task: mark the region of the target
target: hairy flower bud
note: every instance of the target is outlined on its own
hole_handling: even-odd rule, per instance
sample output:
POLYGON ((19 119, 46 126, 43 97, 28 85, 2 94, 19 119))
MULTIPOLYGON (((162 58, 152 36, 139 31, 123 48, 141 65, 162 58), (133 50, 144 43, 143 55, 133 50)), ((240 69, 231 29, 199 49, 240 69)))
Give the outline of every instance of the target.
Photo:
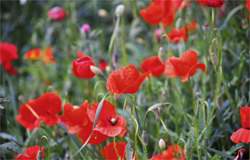
POLYGON ((165 141, 161 138, 158 143, 158 144, 160 148, 161 149, 165 149, 166 145, 165 141))
POLYGON ((117 6, 115 10, 115 14, 118 18, 119 17, 124 13, 125 7, 123 4, 121 4, 117 6))

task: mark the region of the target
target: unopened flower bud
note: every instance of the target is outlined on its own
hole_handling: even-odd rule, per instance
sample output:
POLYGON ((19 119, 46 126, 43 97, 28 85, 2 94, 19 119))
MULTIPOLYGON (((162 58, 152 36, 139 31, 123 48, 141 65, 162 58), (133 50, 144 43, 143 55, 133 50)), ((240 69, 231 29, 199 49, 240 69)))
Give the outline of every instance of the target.
POLYGON ((97 67, 93 65, 92 66, 91 64, 90 69, 93 73, 102 75, 104 73, 101 71, 102 70, 97 67))
POLYGON ((161 61, 164 62, 164 57, 163 59, 164 54, 164 50, 163 47, 160 47, 158 52, 158 56, 161 61))
POLYGON ((19 1, 21 5, 25 5, 27 2, 27 0, 19 0, 19 1))
POLYGON ((89 24, 86 23, 82 25, 81 28, 81 32, 83 33, 87 33, 91 31, 91 28, 89 24))
POLYGON ((115 10, 115 14, 118 18, 119 17, 124 13, 125 7, 123 4, 121 4, 117 6, 115 10))
POLYGON ((154 31, 154 35, 157 41, 160 42, 160 41, 162 37, 161 37, 163 33, 162 29, 157 29, 154 31))
POLYGON ((104 9, 99 9, 98 12, 98 16, 103 17, 107 17, 108 14, 106 10, 104 9))
POLYGON ((106 68, 106 72, 109 72, 107 73, 111 72, 111 67, 108 65, 106 68))
POLYGON ((161 149, 165 149, 166 145, 165 141, 161 138, 158 143, 158 144, 160 148, 161 149))

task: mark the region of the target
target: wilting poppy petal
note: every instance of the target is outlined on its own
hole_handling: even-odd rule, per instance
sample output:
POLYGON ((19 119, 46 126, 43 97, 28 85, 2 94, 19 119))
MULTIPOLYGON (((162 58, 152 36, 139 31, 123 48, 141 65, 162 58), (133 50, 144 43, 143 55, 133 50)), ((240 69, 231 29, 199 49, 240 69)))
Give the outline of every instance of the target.
POLYGON ((48 11, 48 16, 51 20, 58 21, 64 20, 66 16, 66 12, 65 11, 62 7, 57 6, 52 8, 48 11))
POLYGON ((158 56, 153 56, 149 57, 143 60, 142 64, 141 65, 142 70, 146 73, 149 73, 153 75, 154 76, 158 77, 162 75, 164 71, 165 66, 164 65, 158 56))
POLYGON ((233 142, 237 144, 240 143, 250 143, 250 130, 242 128, 239 129, 232 134, 230 138, 233 142))
POLYGON ((180 77, 183 83, 184 82, 188 80, 188 79, 196 73, 197 69, 201 69, 204 73, 206 69, 206 68, 205 64, 199 63, 198 64, 197 56, 197 52, 193 50, 188 50, 182 54, 180 58, 175 57, 171 57, 166 61, 165 65, 165 69, 164 73, 169 77, 180 77))
POLYGON ((3 67, 5 71, 11 75, 16 75, 17 73, 17 72, 13 65, 12 66, 12 61, 17 60, 18 58, 17 49, 15 45, 7 42, 0 42, 0 63, 3 67))
POLYGON ((38 158, 39 153, 41 156, 41 158, 45 158, 45 154, 44 147, 41 147, 37 145, 36 146, 28 147, 22 154, 18 154, 15 159, 18 160, 37 160, 38 158))
POLYGON ((242 128, 249 129, 250 129, 250 106, 242 106, 244 107, 240 107, 240 112, 241 124, 242 128))
POLYGON ((197 2, 201 5, 209 7, 214 7, 215 8, 220 7, 224 4, 224 0, 197 0, 197 2))
POLYGON ((116 94, 131 94, 136 93, 139 89, 141 84, 144 80, 145 79, 145 75, 140 73, 136 68, 134 65, 131 64, 126 67, 124 67, 112 72, 108 77, 106 85, 106 87, 111 93, 116 94))
MULTIPOLYGON (((126 121, 122 116, 118 115, 117 115, 115 107, 112 104, 105 100, 103 103, 102 109, 99 115, 99 117, 97 121, 96 126, 94 130, 100 132, 105 135, 110 137, 114 137, 119 135, 123 135, 126 130, 126 125, 127 125, 126 121)), ((88 116, 93 123, 95 116, 98 105, 97 104, 93 104, 91 108, 90 106, 87 110, 88 116)))
POLYGON ((101 155, 103 156, 105 160, 116 160, 120 159, 121 160, 125 160, 126 147, 127 143, 125 142, 112 142, 108 144, 101 150, 101 155))
POLYGON ((83 56, 78 58, 72 62, 72 71, 75 76, 79 78, 83 78, 88 79, 93 78, 95 75, 96 74, 92 72, 90 67, 95 65, 95 64, 92 58, 88 56, 83 56))

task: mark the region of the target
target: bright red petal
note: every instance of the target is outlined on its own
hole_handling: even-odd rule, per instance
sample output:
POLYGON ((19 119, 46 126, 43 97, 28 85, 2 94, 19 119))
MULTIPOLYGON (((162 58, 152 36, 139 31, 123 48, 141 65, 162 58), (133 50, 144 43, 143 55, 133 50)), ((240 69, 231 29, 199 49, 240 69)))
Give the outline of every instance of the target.
POLYGON ((29 110, 25 103, 24 105, 22 105, 19 109, 19 113, 16 117, 17 122, 18 122, 27 129, 29 130, 33 130, 35 128, 39 127, 40 122, 39 119, 37 119, 35 115, 29 110))
POLYGON ((230 138, 233 142, 237 144, 240 143, 250 143, 250 130, 242 128, 239 129, 232 134, 230 138))
POLYGON ((135 66, 131 64, 125 67, 124 67, 112 72, 109 76, 107 81, 106 86, 109 91, 114 94, 131 94, 136 93, 139 89, 141 84, 144 80, 145 79, 145 75, 140 73, 136 68, 135 66))
POLYGON ((149 57, 143 60, 143 61, 141 65, 142 70, 146 73, 148 73, 152 74, 152 75, 157 77, 161 76, 164 71, 164 66, 165 68, 164 64, 163 64, 158 56, 153 56, 149 57))
MULTIPOLYGON (((86 110, 87 108, 83 106, 76 108, 75 108, 70 104, 65 104, 64 107, 64 113, 62 117, 61 115, 61 121, 67 126, 69 133, 77 133, 83 127, 87 125, 91 122, 90 121, 88 118, 86 110)), ((87 103, 86 101, 85 103, 87 103)))
POLYGON ((93 131, 93 133, 91 133, 92 131, 93 123, 88 123, 88 125, 81 128, 81 129, 77 134, 83 144, 88 140, 89 136, 91 136, 88 142, 88 144, 99 144, 103 142, 108 139, 108 137, 97 131, 93 131), (93 135, 90 135, 91 134, 93 135))
POLYGON ((37 158, 40 151, 42 153, 40 153, 42 158, 45 158, 45 154, 44 147, 41 147, 37 145, 35 146, 33 146, 28 148, 23 152, 25 153, 19 154, 16 156, 16 160, 37 160, 37 158))
POLYGON ((250 129, 250 106, 244 106, 240 108, 240 110, 241 124, 242 128, 250 129))
POLYGON ((126 147, 127 143, 125 142, 114 142, 107 144, 101 151, 101 153, 105 160, 118 160, 119 157, 120 159, 121 160, 125 160, 126 147))
MULTIPOLYGON (((103 104, 101 112, 100 111, 99 117, 96 123, 95 129, 94 130, 99 132, 109 137, 114 137, 120 135, 120 134, 123 135, 126 129, 126 121, 123 117, 116 114, 116 110, 114 106, 112 104, 105 100, 103 104), (112 122, 113 120, 113 124, 112 122)), ((93 123, 95 116, 98 104, 94 104, 93 106, 88 108, 87 110, 88 116, 93 123)))
POLYGON ((90 66, 95 65, 95 64, 92 58, 88 56, 85 56, 78 58, 72 62, 72 71, 75 76, 79 78, 83 78, 88 79, 93 78, 95 75, 96 74, 92 72, 90 68, 90 66))

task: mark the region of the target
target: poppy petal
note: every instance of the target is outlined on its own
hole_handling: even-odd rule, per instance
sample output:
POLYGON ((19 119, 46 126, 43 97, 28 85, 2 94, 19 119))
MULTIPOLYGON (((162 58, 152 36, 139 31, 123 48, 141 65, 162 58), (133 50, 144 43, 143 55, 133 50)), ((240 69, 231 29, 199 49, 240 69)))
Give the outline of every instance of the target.
POLYGON ((112 142, 108 144, 101 150, 101 155, 103 156, 105 160, 116 160, 120 159, 121 160, 125 160, 126 147, 127 143, 125 142, 112 142))
POLYGON ((239 129, 232 134, 230 138, 233 142, 237 144, 240 143, 250 143, 250 130, 242 128, 239 129))

